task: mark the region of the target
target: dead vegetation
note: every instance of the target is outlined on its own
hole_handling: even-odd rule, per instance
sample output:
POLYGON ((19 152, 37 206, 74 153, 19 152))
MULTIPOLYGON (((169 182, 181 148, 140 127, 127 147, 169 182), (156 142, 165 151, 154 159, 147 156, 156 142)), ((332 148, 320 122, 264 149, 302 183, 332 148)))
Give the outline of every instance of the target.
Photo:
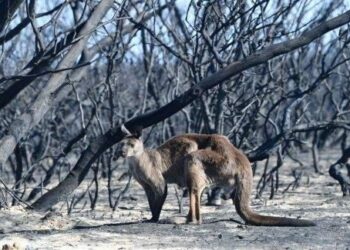
MULTIPOLYGON (((32 208, 36 211, 21 211, 18 218, 31 221, 45 216, 45 212, 53 208, 64 216, 55 215, 40 222, 51 226, 41 230, 66 229, 75 227, 71 217, 81 212, 83 217, 87 214, 113 214, 121 223, 135 221, 147 211, 145 206, 134 212, 142 195, 132 189, 132 180, 122 162, 115 158, 115 144, 123 138, 120 126, 126 123, 130 129, 143 128, 146 146, 155 147, 174 135, 191 132, 225 134, 236 147, 248 154, 255 176, 255 202, 262 198, 275 199, 307 187, 305 199, 312 199, 314 192, 323 194, 327 199, 319 198, 319 216, 332 223, 330 212, 321 213, 323 201, 336 204, 330 210, 338 211, 347 206, 347 198, 340 200, 339 195, 349 196, 350 176, 349 160, 350 96, 349 4, 345 1, 286 0, 278 1, 184 1, 162 0, 152 1, 72 0, 68 1, 18 0, 0 0, 0 207, 3 214, 16 217, 12 207, 32 208), (321 159, 325 154, 331 160, 322 166, 321 159), (39 213, 30 218, 24 217, 25 213, 39 213), (95 212, 103 206, 104 212, 95 212), (133 220, 127 221, 128 212, 133 220), (308 154, 307 160, 299 156, 308 154)), ((138 233, 141 227, 132 224, 119 227, 117 234, 125 235, 124 229, 138 233)), ((249 241, 258 242, 258 236, 236 233, 249 241)), ((203 233, 199 238, 217 228, 211 224, 204 226, 203 233)), ((347 214, 339 221, 341 230, 346 229, 347 214)), ((159 225, 160 230, 168 230, 170 225, 159 225)), ((2 236, 13 229, 4 227, 2 236)), ((337 233, 331 236, 338 239, 342 232, 337 233)), ((225 232, 221 232, 220 240, 226 238, 225 232)), ((296 203, 295 210, 300 209, 300 203, 296 203)), ((155 230, 156 226, 149 226, 149 230, 155 230)))

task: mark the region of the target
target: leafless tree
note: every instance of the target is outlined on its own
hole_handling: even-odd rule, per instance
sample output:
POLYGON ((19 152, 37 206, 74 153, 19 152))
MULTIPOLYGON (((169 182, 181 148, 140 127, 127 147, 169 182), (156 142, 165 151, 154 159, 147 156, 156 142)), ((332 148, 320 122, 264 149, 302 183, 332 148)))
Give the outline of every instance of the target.
MULTIPOLYGON (((90 0, 52 1, 45 6, 39 0, 11 1, 2 0, 0 4, 0 13, 5 13, 0 21, 0 137, 1 205, 31 202, 34 209, 47 210, 59 201, 66 201, 69 212, 78 204, 89 201, 91 210, 95 208, 102 179, 106 178, 110 208, 116 209, 130 182, 130 177, 124 190, 116 190, 113 186, 117 174, 125 177, 126 170, 115 162, 113 145, 123 138, 119 125, 124 124, 132 130, 139 126, 146 130, 146 144, 156 146, 173 135, 188 132, 226 134, 233 143, 247 154, 252 163, 265 160, 263 165, 253 164, 254 171, 259 166, 263 166, 261 178, 257 186, 259 196, 269 187, 271 199, 280 186, 279 171, 288 158, 320 174, 322 170, 319 164, 319 152, 331 147, 340 152, 348 147, 349 115, 349 28, 350 14, 344 1, 333 1, 326 4, 318 4, 312 0, 256 1, 190 1, 186 3, 169 0, 147 1, 119 1, 103 0, 98 2, 90 0), (83 192, 69 196, 89 174, 87 189, 83 192), (296 156, 303 151, 310 152, 311 164, 302 161, 296 156), (46 191, 49 184, 55 181, 60 182, 55 188, 46 191)), ((346 173, 331 170, 331 174, 347 191, 350 184, 346 173)), ((297 186, 301 174, 295 174, 296 182, 287 187, 297 186)))

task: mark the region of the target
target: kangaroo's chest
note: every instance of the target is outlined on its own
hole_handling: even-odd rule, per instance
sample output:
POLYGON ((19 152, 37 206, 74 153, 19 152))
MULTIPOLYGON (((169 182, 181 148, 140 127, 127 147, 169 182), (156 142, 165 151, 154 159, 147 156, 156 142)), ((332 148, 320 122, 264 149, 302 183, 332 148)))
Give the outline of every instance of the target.
POLYGON ((159 160, 156 159, 148 156, 147 157, 135 158, 131 158, 129 161, 129 167, 132 174, 137 181, 142 184, 146 182, 147 183, 154 181, 159 175, 159 160))

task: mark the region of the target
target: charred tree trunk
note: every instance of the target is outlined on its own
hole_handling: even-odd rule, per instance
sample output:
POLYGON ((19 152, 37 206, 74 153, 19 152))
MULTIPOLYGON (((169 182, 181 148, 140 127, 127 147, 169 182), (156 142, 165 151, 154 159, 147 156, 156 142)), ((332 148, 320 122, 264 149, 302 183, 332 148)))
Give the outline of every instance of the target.
POLYGON ((330 176, 334 178, 334 179, 338 181, 344 196, 350 195, 350 165, 348 161, 350 157, 350 147, 344 150, 342 155, 338 161, 330 166, 329 171, 330 176))
POLYGON ((23 1, 24 0, 0 0, 0 33, 3 31, 6 25, 12 17, 15 12, 23 1))
MULTIPOLYGON (((11 124, 8 135, 0 140, 0 164, 4 164, 16 146, 19 140, 34 126, 40 122, 40 121, 49 109, 53 102, 52 97, 56 90, 62 85, 65 80, 69 70, 65 70, 52 75, 47 84, 41 91, 39 95, 29 108, 11 124)), ((79 34, 80 40, 71 47, 68 53, 64 57, 56 69, 68 69, 72 67, 84 48, 88 39, 93 31, 109 9, 113 4, 113 0, 103 0, 95 9, 79 34)))

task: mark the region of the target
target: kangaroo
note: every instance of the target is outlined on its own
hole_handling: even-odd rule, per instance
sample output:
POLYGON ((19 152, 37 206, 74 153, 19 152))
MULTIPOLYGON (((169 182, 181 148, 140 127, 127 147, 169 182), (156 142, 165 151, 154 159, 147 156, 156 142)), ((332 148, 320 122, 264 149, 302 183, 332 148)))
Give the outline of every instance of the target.
POLYGON ((170 139, 156 149, 145 149, 139 133, 131 134, 123 125, 122 130, 127 136, 121 142, 118 154, 124 158, 128 158, 130 167, 132 174, 145 190, 152 216, 149 222, 157 222, 163 205, 167 195, 167 183, 174 183, 182 187, 187 187, 189 191, 190 208, 187 217, 187 223, 197 224, 201 224, 200 202, 201 194, 206 186, 217 186, 233 188, 235 190, 233 200, 238 213, 247 224, 258 226, 289 226, 298 227, 315 226, 315 223, 311 221, 280 217, 266 216, 255 213, 250 207, 250 197, 252 189, 253 175, 249 160, 243 153, 232 145, 226 136, 215 134, 187 134, 176 136, 170 139))

